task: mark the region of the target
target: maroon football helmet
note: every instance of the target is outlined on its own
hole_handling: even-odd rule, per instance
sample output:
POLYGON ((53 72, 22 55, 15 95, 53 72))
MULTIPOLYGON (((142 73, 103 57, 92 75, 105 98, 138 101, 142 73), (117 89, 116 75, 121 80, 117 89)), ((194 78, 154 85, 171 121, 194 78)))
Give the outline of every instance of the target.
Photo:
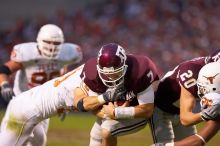
POLYGON ((122 83, 124 79, 123 78, 125 74, 127 69, 127 65, 125 64, 127 56, 126 57, 125 50, 119 45, 114 43, 110 43, 103 46, 102 47, 99 52, 97 59, 97 68, 99 76, 102 81, 106 86, 111 87, 115 87, 122 83))

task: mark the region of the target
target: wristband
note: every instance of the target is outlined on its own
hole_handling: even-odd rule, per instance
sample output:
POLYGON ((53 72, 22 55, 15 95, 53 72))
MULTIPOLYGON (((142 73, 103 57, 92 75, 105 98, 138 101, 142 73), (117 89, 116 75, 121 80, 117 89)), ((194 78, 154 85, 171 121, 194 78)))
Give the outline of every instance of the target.
POLYGON ((11 75, 12 73, 10 69, 7 65, 4 65, 0 66, 0 74, 2 74, 11 75))
POLYGON ((77 104, 77 109, 81 112, 86 112, 83 101, 83 99, 80 99, 77 104))
POLYGON ((116 107, 114 110, 114 114, 116 119, 123 119, 130 118, 128 119, 134 118, 135 112, 135 108, 133 107, 116 107))
POLYGON ((174 143, 172 142, 170 143, 166 143, 165 146, 174 146, 174 143))
POLYGON ((103 96, 104 95, 99 95, 98 97, 97 95, 99 103, 103 104, 107 102, 105 100, 103 96))
POLYGON ((196 136, 203 141, 204 145, 206 143, 205 139, 200 135, 199 134, 195 134, 195 136, 196 136))

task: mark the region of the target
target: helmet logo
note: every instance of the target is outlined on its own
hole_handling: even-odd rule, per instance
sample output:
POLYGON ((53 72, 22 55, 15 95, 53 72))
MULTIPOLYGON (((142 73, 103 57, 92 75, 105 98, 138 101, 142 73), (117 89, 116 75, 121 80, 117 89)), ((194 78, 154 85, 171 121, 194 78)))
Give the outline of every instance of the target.
POLYGON ((123 49, 120 47, 118 47, 116 54, 118 56, 121 58, 121 62, 124 62, 126 60, 126 56, 123 55, 125 54, 123 49))
POLYGON ((215 78, 219 73, 215 75, 210 77, 202 76, 204 77, 208 80, 209 80, 210 83, 213 84, 213 81, 215 78))

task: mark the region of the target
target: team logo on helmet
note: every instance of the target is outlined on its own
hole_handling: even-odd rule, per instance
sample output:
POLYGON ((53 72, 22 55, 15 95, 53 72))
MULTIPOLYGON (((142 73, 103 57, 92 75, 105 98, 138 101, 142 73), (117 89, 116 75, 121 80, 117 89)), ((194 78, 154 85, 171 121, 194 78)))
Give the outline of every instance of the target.
POLYGON ((202 76, 205 78, 211 83, 209 84, 213 84, 213 81, 215 78, 219 73, 213 76, 208 76, 210 77, 202 76))

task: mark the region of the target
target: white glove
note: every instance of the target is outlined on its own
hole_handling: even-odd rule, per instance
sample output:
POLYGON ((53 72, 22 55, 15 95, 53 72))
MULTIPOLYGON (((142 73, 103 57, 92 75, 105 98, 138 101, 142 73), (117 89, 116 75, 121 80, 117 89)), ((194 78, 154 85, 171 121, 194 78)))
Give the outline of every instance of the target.
POLYGON ((209 106, 207 108, 202 110, 200 114, 202 119, 206 121, 211 120, 215 118, 219 115, 220 108, 220 104, 217 104, 209 106))

